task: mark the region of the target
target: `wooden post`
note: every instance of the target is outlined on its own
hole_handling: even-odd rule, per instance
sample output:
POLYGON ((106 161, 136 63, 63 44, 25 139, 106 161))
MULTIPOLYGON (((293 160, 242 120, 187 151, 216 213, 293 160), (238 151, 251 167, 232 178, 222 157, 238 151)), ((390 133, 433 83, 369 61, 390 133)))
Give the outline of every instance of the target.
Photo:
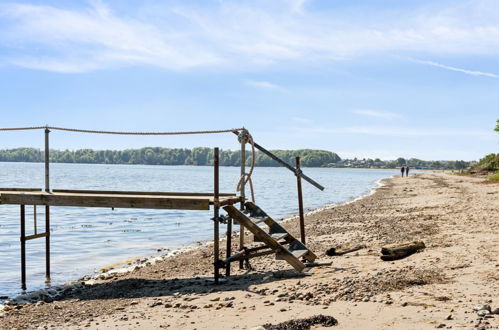
POLYGON ((214 219, 213 217, 214 225, 214 280, 215 284, 219 284, 219 148, 215 148, 214 151, 214 219))
POLYGON ((25 226, 25 205, 20 205, 20 228, 21 234, 20 232, 21 252, 21 286, 22 290, 26 290, 26 244, 25 233, 26 235, 25 226))
MULTIPOLYGON (((302 188, 301 181, 301 177, 300 175, 296 175, 297 180, 298 202, 299 209, 300 225, 300 232, 301 242, 306 245, 305 235, 304 216, 303 203, 302 188)), ((296 168, 299 173, 300 171, 300 157, 296 157, 296 168)))
MULTIPOLYGON (((45 241, 45 245, 46 252, 45 250, 46 264, 46 278, 45 282, 50 284, 50 276, 51 278, 50 271, 50 206, 46 205, 45 208, 45 230, 46 234, 45 241)), ((50 192, 49 167, 49 156, 50 158, 49 149, 49 135, 50 131, 47 127, 45 130, 45 190, 47 193, 50 192)))
MULTIPOLYGON (((244 210, 245 190, 245 181, 246 152, 245 147, 246 145, 246 141, 242 140, 241 141, 241 176, 243 180, 241 184, 241 189, 240 194, 243 199, 240 204, 240 210, 244 210)), ((239 246, 239 251, 242 251, 244 247, 244 226, 240 225, 239 246)), ((240 259, 239 264, 239 269, 243 269, 244 265, 244 261, 240 259)))

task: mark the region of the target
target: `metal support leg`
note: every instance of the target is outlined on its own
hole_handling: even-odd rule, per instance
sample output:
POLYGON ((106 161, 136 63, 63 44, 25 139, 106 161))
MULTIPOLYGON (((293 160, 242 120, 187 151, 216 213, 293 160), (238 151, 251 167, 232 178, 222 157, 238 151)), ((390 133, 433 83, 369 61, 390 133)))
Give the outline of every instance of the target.
POLYGON ((219 149, 215 147, 214 152, 214 220, 213 218, 214 224, 214 280, 215 284, 219 284, 219 149))
MULTIPOLYGON (((46 247, 46 279, 45 283, 50 283, 50 207, 47 205, 45 208, 45 217, 46 247)), ((49 170, 50 158, 49 139, 49 135, 50 131, 47 126, 45 130, 45 191, 50 193, 50 181, 49 170)))
POLYGON ((50 267, 50 207, 46 205, 45 212, 46 212, 45 217, 45 230, 46 234, 45 241, 46 247, 45 245, 46 251, 45 250, 46 263, 46 278, 45 282, 49 284, 51 280, 50 267))
MULTIPOLYGON (((227 259, 231 257, 232 239, 232 219, 229 219, 227 223, 227 237, 226 253, 226 257, 227 259)), ((229 261, 226 265, 226 276, 228 277, 230 276, 231 268, 231 264, 229 261)))
POLYGON ((21 254, 21 286, 22 290, 26 290, 26 242, 25 235, 26 237, 25 224, 25 205, 20 205, 20 228, 21 234, 20 232, 21 254))
POLYGON ((34 225, 34 233, 36 236, 37 232, 37 206, 35 205, 33 205, 33 209, 34 225))

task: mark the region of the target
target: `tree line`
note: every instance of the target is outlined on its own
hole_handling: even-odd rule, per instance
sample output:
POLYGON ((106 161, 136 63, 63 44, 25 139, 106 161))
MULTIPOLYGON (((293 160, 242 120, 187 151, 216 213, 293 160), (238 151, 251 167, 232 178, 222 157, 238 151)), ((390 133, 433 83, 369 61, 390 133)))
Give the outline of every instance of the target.
POLYGON ((380 160, 379 158, 371 159, 372 158, 364 159, 344 159, 334 164, 329 165, 333 167, 369 168, 383 168, 388 169, 395 168, 399 168, 403 166, 408 166, 417 169, 429 169, 448 170, 446 169, 459 170, 465 169, 473 164, 473 162, 458 160, 440 160, 430 161, 413 158, 407 159, 400 157, 394 160, 380 160))
MULTIPOLYGON (((50 150, 50 161, 56 163, 77 163, 100 164, 134 164, 157 165, 213 165, 213 149, 204 147, 189 149, 153 147, 146 147, 139 149, 113 150, 96 150, 90 149, 68 150, 50 150)), ((336 153, 322 150, 301 149, 299 150, 271 150, 275 155, 292 165, 295 163, 295 157, 300 156, 302 166, 311 167, 321 167, 342 160, 336 153)), ((44 162, 44 151, 33 148, 0 149, 0 162, 44 162)), ((239 166, 241 162, 241 151, 221 150, 220 155, 220 165, 225 166, 239 166)), ((264 154, 257 151, 255 159, 256 166, 279 166, 276 162, 264 154)), ((251 152, 246 151, 246 164, 250 164, 251 152)))
MULTIPOLYGON (((190 149, 176 148, 146 147, 138 149, 114 150, 97 150, 89 149, 67 150, 50 150, 50 161, 54 163, 119 164, 168 165, 213 165, 213 149, 204 147, 190 149)), ((399 158, 395 160, 365 159, 341 159, 336 153, 323 150, 301 149, 299 150, 271 150, 274 154, 289 164, 294 165, 296 156, 300 156, 302 166, 309 167, 343 167, 366 168, 395 168, 406 165, 418 169, 466 169, 474 162, 460 161, 428 161, 413 158, 409 159, 399 158)), ((44 162, 44 151, 33 148, 0 149, 0 162, 44 162)), ((241 151, 220 150, 220 165, 225 166, 240 166, 241 151)), ((280 165, 262 152, 256 151, 255 166, 271 167, 280 165)), ((246 156, 246 164, 250 166, 251 158, 251 152, 247 149, 246 156)))

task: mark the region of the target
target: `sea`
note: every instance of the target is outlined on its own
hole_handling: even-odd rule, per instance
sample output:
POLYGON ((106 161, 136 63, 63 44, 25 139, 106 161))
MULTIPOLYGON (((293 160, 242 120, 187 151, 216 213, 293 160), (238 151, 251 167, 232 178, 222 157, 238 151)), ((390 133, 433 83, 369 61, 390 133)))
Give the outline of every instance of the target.
MULTIPOLYGON (((154 256, 212 239, 212 211, 159 210, 61 207, 51 207, 51 265, 52 285, 58 285, 98 272, 101 268, 120 261, 154 256)), ((103 165, 99 164, 51 164, 50 173, 51 189, 80 189, 170 192, 213 192, 213 167, 204 166, 103 165)), ((370 193, 377 186, 380 179, 400 174, 397 170, 316 168, 304 168, 303 172, 325 187, 323 192, 303 180, 303 198, 306 212, 323 207, 344 203, 370 193)), ((297 184, 295 175, 283 167, 256 167, 252 176, 257 204, 275 219, 281 219, 298 214, 297 184)), ((12 298, 24 292, 20 288, 20 233, 19 206, 0 205, 0 298, 12 298)), ((0 187, 44 188, 44 165, 40 163, 6 163, 0 163, 0 187)), ((30 292, 45 287, 45 239, 27 241, 27 287, 30 292)), ((220 167, 220 192, 235 193, 240 171, 239 167, 220 167)), ((34 233, 34 206, 26 206, 26 225, 27 235, 34 233)), ((44 206, 37 208, 38 233, 44 232, 44 206)), ((225 226, 221 225, 221 233, 225 232, 225 226)))

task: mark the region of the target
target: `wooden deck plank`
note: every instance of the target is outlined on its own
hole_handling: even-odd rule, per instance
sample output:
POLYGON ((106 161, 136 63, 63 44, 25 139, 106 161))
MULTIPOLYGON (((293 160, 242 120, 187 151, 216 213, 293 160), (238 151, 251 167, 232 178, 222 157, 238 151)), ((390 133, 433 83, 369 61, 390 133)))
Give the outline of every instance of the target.
MULTIPOLYGON (((150 194, 143 192, 97 191, 80 190, 64 191, 58 190, 51 193, 40 191, 23 190, 23 191, 12 190, 6 191, 1 189, 0 194, 0 204, 31 205, 65 206, 84 207, 99 207, 132 208, 167 209, 202 210, 209 210, 210 205, 214 204, 214 198, 212 194, 192 193, 163 193, 157 192, 150 194)), ((233 194, 224 194, 220 199, 221 205, 233 204, 241 201, 240 197, 233 194)))
MULTIPOLYGON (((134 195, 147 195, 156 196, 154 195, 163 196, 197 196, 202 197, 209 196, 213 196, 213 193, 202 193, 180 192, 158 192, 136 191, 126 191, 104 190, 86 190, 64 189, 53 189, 52 192, 55 193, 68 193, 91 194, 117 194, 122 195, 127 194, 134 195)), ((238 196, 233 193, 220 193, 219 196, 236 197, 238 196)))
POLYGON ((3 191, 9 191, 28 192, 32 192, 41 191, 41 189, 39 188, 0 188, 0 194, 3 191))

